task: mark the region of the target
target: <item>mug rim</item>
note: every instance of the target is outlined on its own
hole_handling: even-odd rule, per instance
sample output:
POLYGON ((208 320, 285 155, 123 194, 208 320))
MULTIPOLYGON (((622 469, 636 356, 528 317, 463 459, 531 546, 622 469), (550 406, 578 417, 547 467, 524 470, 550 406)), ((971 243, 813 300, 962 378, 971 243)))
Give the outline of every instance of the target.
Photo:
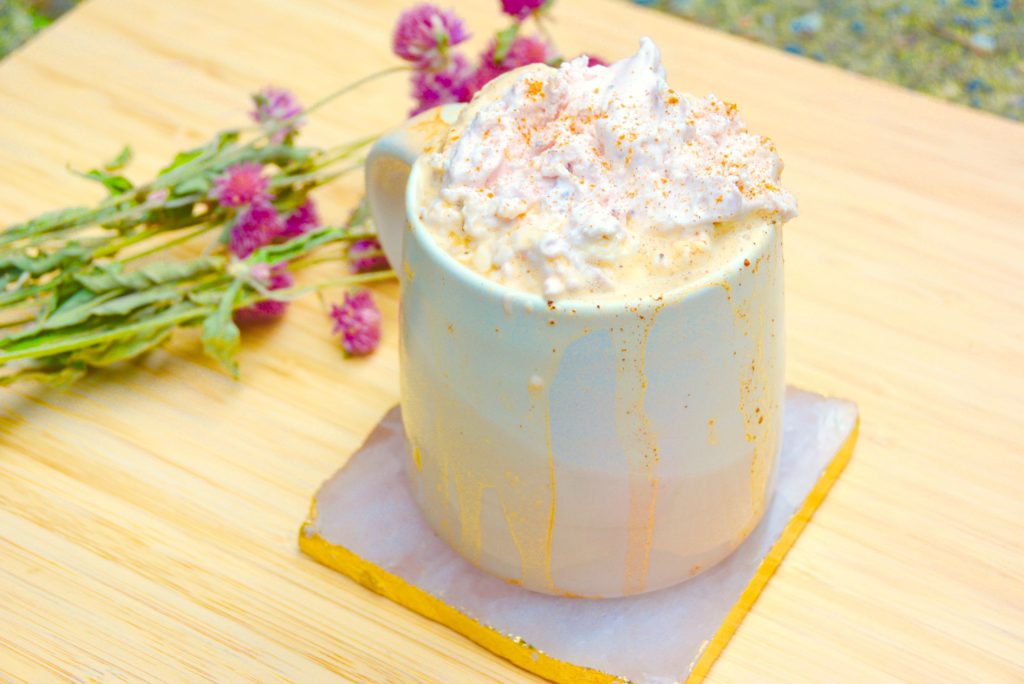
MULTIPOLYGON (((538 307, 554 311, 558 309, 571 309, 574 314, 604 315, 629 311, 640 305, 677 303, 708 288, 731 282, 744 268, 744 259, 752 262, 769 251, 775 242, 774 235, 753 244, 750 248, 737 253, 720 268, 684 284, 659 293, 628 294, 606 299, 584 299, 564 297, 549 300, 540 294, 516 289, 488 278, 460 262, 437 243, 422 223, 418 214, 417 191, 424 164, 422 154, 411 166, 405 189, 405 203, 408 231, 420 244, 426 253, 448 273, 457 278, 465 285, 497 299, 505 306, 518 305, 528 310, 538 307)), ((765 223, 772 232, 782 230, 779 222, 766 219, 765 223)))

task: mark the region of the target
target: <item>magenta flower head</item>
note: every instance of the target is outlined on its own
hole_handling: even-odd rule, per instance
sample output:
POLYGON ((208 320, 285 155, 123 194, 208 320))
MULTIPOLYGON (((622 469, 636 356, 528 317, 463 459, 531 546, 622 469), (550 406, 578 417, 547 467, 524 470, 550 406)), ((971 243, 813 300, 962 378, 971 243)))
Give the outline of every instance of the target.
POLYGON ((294 134, 305 121, 304 117, 300 116, 303 111, 302 105, 292 93, 286 89, 272 86, 267 86, 253 95, 254 109, 251 113, 251 118, 267 131, 273 130, 271 140, 275 143, 281 143, 288 137, 294 134), (282 126, 283 122, 288 122, 282 126))
POLYGON ((286 240, 306 233, 320 225, 320 220, 314 203, 312 198, 307 198, 305 202, 288 215, 278 236, 286 240))
POLYGON ((387 270, 390 266, 382 250, 380 242, 374 238, 368 238, 355 241, 349 247, 347 253, 351 273, 357 274, 387 270))
MULTIPOLYGON (((282 300, 267 299, 246 307, 240 308, 234 312, 234 320, 239 323, 255 323, 268 321, 282 316, 287 310, 289 302, 282 300)), ((287 289, 294 285, 294 278, 286 269, 285 265, 278 265, 271 270, 268 266, 267 271, 261 279, 263 285, 269 290, 287 289)), ((266 266, 264 263, 256 266, 266 266)), ((257 271, 255 266, 252 271, 257 271)))
POLYGON ((378 345, 381 337, 381 314, 368 290, 358 290, 353 292, 347 292, 341 305, 333 304, 330 313, 334 323, 333 332, 341 335, 341 345, 348 355, 359 356, 370 354, 378 345))
POLYGON ((469 36, 464 24, 451 10, 443 10, 431 4, 420 4, 402 13, 399 18, 394 31, 392 45, 394 53, 402 59, 410 62, 418 69, 440 70, 447 65, 449 57, 449 48, 465 41, 469 36))
POLYGON ((238 207, 250 204, 269 201, 268 187, 269 181, 263 174, 261 165, 254 162, 244 162, 230 166, 221 174, 214 179, 210 196, 223 206, 230 207, 238 207))
POLYGON ((270 243, 282 231, 282 221, 277 211, 271 204, 264 202, 258 202, 246 208, 237 218, 231 229, 229 237, 229 251, 239 258, 246 258, 255 250, 270 243))
POLYGON ((416 101, 416 105, 410 112, 411 117, 438 105, 459 102, 467 102, 472 98, 475 72, 465 57, 460 54, 453 54, 448 66, 439 71, 417 71, 412 78, 412 94, 416 101))
POLYGON ((502 9, 505 14, 512 16, 521 21, 527 18, 530 14, 539 10, 547 4, 548 0, 501 0, 502 9))
POLYGON ((495 77, 516 68, 535 63, 549 63, 557 59, 558 54, 554 47, 543 39, 537 36, 522 36, 516 38, 512 43, 506 55, 500 60, 495 60, 496 41, 492 41, 481 56, 480 64, 473 80, 473 93, 478 90, 495 77))
POLYGON ((587 60, 588 60, 587 67, 602 66, 608 66, 609 64, 607 61, 600 57, 592 55, 586 54, 587 60))

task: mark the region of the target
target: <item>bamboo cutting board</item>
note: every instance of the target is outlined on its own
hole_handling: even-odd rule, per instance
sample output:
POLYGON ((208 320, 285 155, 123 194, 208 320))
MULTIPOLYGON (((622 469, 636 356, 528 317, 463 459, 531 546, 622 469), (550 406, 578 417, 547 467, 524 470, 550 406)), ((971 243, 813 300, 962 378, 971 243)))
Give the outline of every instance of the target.
MULTIPOLYGON (((1021 681, 1024 677, 1024 294, 1024 126, 891 87, 610 0, 558 0, 555 30, 566 55, 585 49, 615 59, 630 53, 643 33, 659 42, 673 85, 737 102, 753 130, 773 136, 787 161, 786 183, 801 200, 802 216, 787 227, 789 382, 857 400, 863 416, 857 455, 709 676, 711 682, 1021 681)), ((397 396, 396 287, 377 290, 386 321, 384 347, 369 360, 344 361, 316 297, 295 305, 282 325, 247 333, 240 383, 232 381, 197 353, 197 339, 187 334, 140 363, 94 376, 63 393, 20 387, 0 395, 0 681, 295 681, 514 682, 534 679, 468 642, 301 556, 295 535, 314 489, 336 468, 397 396)), ((134 172, 143 178, 179 149, 243 120, 247 93, 269 82, 290 86, 307 102, 393 61, 388 52, 390 27, 405 2, 338 0, 90 0, 0 65, 0 225, 94 197, 92 189, 64 172, 108 159, 127 141, 137 150, 134 172)), ((316 115, 304 135, 327 145, 399 123, 410 105, 404 78, 393 76, 316 115)), ((324 215, 339 221, 359 193, 354 177, 320 193, 324 215)), ((480 44, 498 19, 496 0, 459 3, 480 44)))

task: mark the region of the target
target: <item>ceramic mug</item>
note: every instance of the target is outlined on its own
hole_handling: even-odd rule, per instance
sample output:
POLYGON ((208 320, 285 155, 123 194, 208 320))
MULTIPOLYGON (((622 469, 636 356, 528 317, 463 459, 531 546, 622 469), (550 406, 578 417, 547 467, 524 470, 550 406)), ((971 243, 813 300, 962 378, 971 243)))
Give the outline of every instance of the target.
POLYGON ((406 468, 415 498, 433 529, 466 559, 501 578, 539 592, 571 596, 615 597, 655 590, 683 581, 722 560, 744 540, 761 518, 771 494, 780 439, 783 390, 783 271, 781 230, 767 223, 761 239, 702 280, 662 293, 600 301, 561 299, 551 302, 538 295, 513 290, 467 268, 438 246, 420 221, 419 184, 430 171, 421 153, 453 124, 462 105, 450 105, 422 114, 375 144, 367 163, 368 198, 385 253, 401 279, 400 358, 402 416, 410 450, 406 468))

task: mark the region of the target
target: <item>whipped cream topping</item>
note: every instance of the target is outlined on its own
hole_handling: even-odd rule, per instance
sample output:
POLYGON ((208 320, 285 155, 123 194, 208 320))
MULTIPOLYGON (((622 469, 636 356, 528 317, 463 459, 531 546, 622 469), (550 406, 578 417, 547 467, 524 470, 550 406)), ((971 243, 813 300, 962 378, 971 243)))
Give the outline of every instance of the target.
POLYGON ((781 161, 770 139, 748 133, 735 107, 711 95, 701 98, 669 88, 655 44, 644 38, 637 54, 610 66, 588 66, 584 56, 554 68, 542 65, 526 66, 491 82, 464 111, 439 150, 427 159, 434 172, 428 196, 423 197, 421 217, 442 245, 458 259, 493 280, 550 297, 614 290, 650 276, 680 274, 708 259, 714 250, 715 235, 743 222, 782 222, 796 215, 795 198, 780 187, 781 161))

